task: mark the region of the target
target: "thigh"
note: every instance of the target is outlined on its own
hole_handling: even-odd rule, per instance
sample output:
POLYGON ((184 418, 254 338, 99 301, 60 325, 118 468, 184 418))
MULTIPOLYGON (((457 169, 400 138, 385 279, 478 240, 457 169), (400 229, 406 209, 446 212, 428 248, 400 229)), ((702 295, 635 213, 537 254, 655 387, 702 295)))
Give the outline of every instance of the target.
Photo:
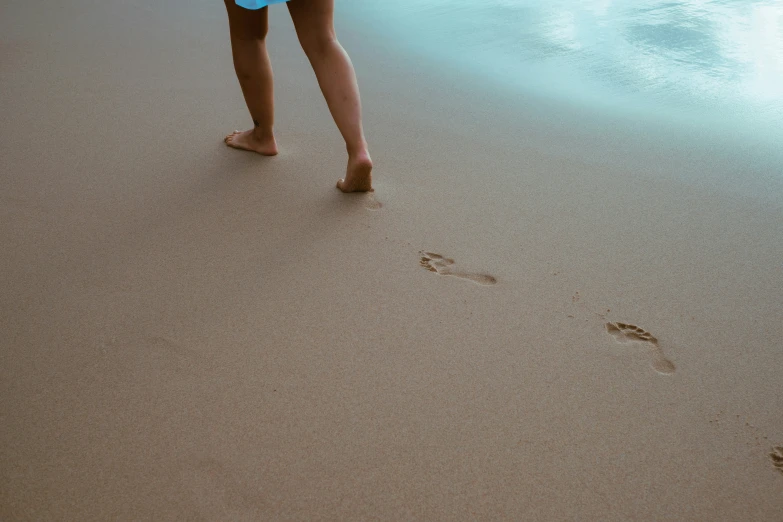
POLYGON ((268 31, 268 7, 256 10, 249 10, 236 5, 235 0, 224 0, 228 15, 231 37, 239 39, 264 39, 268 31))
POLYGON ((333 22, 334 0, 290 0, 288 3, 288 8, 298 36, 300 41, 312 38, 320 38, 326 36, 332 36, 334 32, 333 22))

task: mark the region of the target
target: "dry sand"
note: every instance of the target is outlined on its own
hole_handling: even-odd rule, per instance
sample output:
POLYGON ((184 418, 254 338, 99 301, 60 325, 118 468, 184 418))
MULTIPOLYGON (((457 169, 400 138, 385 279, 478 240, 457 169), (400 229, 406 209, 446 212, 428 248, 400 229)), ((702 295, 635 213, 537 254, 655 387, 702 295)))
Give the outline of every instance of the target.
POLYGON ((751 148, 739 150, 677 131, 618 121, 488 90, 450 73, 411 63, 343 21, 339 32, 359 71, 376 171, 376 196, 344 196, 332 187, 345 165, 342 145, 283 8, 273 9, 270 45, 277 76, 279 157, 264 158, 226 148, 221 137, 249 122, 230 62, 226 21, 221 3, 73 1, 62 4, 5 3, 0 18, 1 151, 0 236, 0 520, 780 520, 783 515, 783 477, 768 454, 783 441, 783 217, 781 180, 751 148), (420 250, 455 259, 423 265, 420 250), (478 285, 463 275, 491 275, 495 284, 478 285), (628 323, 631 343, 606 322, 628 323))

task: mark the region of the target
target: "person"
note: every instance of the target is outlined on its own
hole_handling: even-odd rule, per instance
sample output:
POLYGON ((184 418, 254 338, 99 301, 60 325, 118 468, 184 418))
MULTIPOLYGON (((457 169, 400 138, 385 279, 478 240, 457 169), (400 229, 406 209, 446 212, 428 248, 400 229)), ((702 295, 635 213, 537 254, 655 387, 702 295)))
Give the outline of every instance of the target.
POLYGON ((225 143, 230 147, 252 151, 268 156, 276 155, 278 150, 274 135, 273 76, 265 40, 268 30, 268 4, 288 2, 288 7, 300 44, 312 67, 331 114, 345 141, 348 157, 345 177, 337 181, 337 188, 344 192, 372 192, 372 163, 362 126, 360 95, 354 69, 350 58, 336 38, 333 22, 334 0, 224 0, 228 15, 233 61, 242 92, 254 125, 252 129, 234 132, 225 137, 225 143))

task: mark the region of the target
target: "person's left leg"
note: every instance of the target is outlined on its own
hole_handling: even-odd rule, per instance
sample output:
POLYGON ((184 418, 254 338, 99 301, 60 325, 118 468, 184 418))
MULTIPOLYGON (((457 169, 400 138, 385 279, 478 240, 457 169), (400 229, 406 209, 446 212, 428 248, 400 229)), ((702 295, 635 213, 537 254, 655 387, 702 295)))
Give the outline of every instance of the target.
POLYGON ((274 114, 273 79, 271 64, 267 51, 265 41, 268 29, 268 7, 257 10, 247 10, 236 5, 234 0, 224 0, 228 14, 234 67, 249 111, 255 127, 243 132, 237 131, 225 137, 225 143, 230 147, 254 151, 264 155, 274 155, 278 153, 277 145, 273 133, 274 114))

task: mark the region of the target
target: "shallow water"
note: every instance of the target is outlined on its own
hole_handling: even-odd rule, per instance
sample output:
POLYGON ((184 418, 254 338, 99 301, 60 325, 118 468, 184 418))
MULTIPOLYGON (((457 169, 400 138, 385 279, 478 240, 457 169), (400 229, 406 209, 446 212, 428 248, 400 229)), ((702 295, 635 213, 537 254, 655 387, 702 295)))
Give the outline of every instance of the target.
POLYGON ((740 128, 773 143, 781 137, 779 126, 783 113, 783 3, 779 0, 643 0, 625 1, 603 0, 404 0, 388 3, 348 0, 345 4, 367 16, 376 16, 384 21, 381 27, 415 52, 487 75, 508 85, 536 89, 544 94, 612 110, 641 112, 656 117, 711 120, 731 131, 740 128))

